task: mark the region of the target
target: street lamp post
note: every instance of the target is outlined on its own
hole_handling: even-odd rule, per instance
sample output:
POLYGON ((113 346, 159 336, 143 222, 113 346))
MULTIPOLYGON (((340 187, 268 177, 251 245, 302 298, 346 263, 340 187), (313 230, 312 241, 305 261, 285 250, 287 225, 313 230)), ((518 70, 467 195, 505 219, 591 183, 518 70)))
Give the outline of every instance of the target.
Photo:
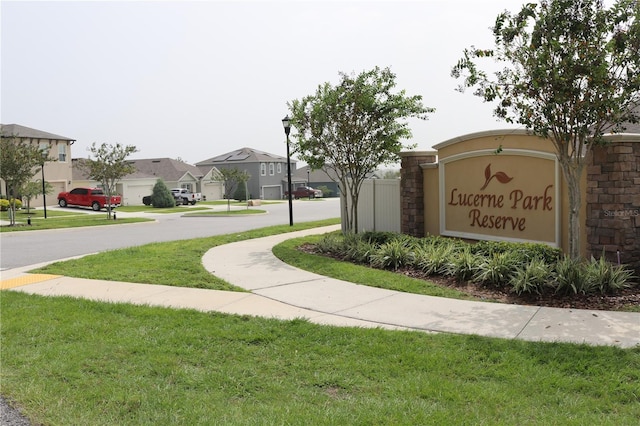
POLYGON ((289 135, 290 133, 290 119, 287 114, 282 120, 286 136, 287 154, 287 174, 288 194, 289 216, 289 222, 290 226, 293 226, 293 218, 292 195, 291 168, 289 135))
POLYGON ((46 187, 44 171, 44 160, 41 165, 42 181, 42 190, 43 200, 44 216, 45 220, 47 218, 46 199, 46 187))
MULTIPOLYGON (((310 177, 310 168, 311 167, 307 166, 307 186, 310 187, 310 181, 309 183, 310 177)), ((309 200, 311 200, 311 192, 308 193, 309 200)))
POLYGON ((42 186, 43 204, 44 218, 47 219, 46 198, 46 186, 44 170, 44 166, 49 154, 49 147, 46 145, 40 145, 40 151, 42 155, 41 160, 41 166, 42 186))

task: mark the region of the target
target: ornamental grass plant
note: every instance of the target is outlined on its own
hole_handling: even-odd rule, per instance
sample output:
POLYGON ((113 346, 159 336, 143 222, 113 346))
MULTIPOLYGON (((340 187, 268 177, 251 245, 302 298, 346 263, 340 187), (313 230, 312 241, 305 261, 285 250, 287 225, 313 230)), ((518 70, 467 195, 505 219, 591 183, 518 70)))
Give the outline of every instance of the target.
POLYGON ((549 291, 561 295, 580 294, 610 294, 630 286, 634 276, 632 272, 623 266, 610 264, 604 257, 587 261, 572 259, 562 255, 560 249, 543 244, 485 241, 470 243, 458 239, 432 236, 418 238, 387 232, 366 232, 361 234, 348 234, 332 233, 321 238, 315 246, 318 252, 348 261, 376 268, 397 271, 402 268, 415 270, 427 276, 439 275, 454 278, 459 284, 470 281, 519 294, 543 294, 549 291))

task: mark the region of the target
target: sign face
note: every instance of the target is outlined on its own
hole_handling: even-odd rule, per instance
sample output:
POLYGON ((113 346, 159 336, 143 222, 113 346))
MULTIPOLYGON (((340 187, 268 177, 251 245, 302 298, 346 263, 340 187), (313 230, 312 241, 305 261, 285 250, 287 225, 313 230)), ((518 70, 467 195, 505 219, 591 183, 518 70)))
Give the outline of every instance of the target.
POLYGON ((560 245, 559 219, 558 172, 557 162, 553 154, 522 150, 504 150, 499 154, 484 150, 456 155, 440 160, 440 230, 442 235, 473 239, 541 242, 556 246, 560 245))

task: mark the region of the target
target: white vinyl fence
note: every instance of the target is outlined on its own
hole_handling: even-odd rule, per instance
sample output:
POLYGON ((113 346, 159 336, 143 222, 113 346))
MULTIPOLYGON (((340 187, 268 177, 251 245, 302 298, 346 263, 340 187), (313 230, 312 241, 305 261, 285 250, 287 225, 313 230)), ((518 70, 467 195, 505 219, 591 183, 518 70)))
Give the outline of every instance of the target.
MULTIPOLYGON (((358 232, 371 231, 379 231, 400 232, 401 226, 400 179, 368 179, 364 181, 360 192, 358 206, 358 232)), ((342 193, 341 198, 341 212, 344 212, 344 203, 347 202, 347 208, 350 208, 351 198, 342 193)), ((342 219, 342 228, 346 230, 346 219, 343 214, 342 219)))

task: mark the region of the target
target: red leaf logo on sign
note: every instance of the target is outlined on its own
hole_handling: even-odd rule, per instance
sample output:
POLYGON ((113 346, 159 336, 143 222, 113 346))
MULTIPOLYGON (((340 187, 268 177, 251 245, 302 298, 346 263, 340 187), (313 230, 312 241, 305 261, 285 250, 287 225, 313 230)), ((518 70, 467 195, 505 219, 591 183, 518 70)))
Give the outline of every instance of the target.
POLYGON ((500 171, 495 173, 493 176, 491 173, 491 164, 489 163, 485 169, 484 173, 485 177, 485 181, 484 185, 479 190, 484 190, 488 185, 491 180, 495 177, 499 182, 505 184, 511 181, 513 178, 508 176, 506 173, 500 171))

